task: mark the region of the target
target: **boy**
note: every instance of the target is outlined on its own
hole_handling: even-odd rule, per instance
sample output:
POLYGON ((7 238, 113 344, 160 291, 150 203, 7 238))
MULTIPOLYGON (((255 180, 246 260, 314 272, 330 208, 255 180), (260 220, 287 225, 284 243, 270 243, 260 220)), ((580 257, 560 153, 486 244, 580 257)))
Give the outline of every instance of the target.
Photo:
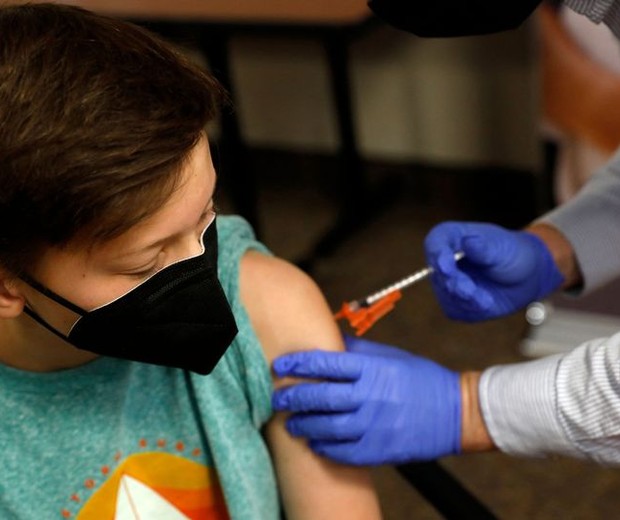
POLYGON ((0 7, 0 404, 1 428, 0 518, 129 518, 278 519, 280 499, 288 519, 323 518, 375 519, 381 515, 366 471, 330 464, 285 434, 282 417, 272 417, 269 362, 289 350, 327 344, 342 349, 340 337, 320 293, 310 280, 289 264, 268 255, 239 217, 215 217, 213 195, 216 181, 204 128, 215 112, 222 93, 214 80, 154 36, 133 25, 71 7, 48 4, 0 7))

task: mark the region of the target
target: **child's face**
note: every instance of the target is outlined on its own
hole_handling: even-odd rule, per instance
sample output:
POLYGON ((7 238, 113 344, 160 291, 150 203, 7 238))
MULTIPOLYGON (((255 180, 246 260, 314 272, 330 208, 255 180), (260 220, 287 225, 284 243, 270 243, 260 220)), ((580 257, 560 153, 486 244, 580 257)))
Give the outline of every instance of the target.
MULTIPOLYGON (((115 239, 86 250, 52 248, 46 251, 31 274, 33 278, 64 298, 86 310, 91 310, 115 299, 130 290, 156 271, 176 261, 199 254, 201 250, 200 237, 211 215, 216 178, 210 155, 207 139, 203 138, 194 149, 182 172, 180 186, 158 212, 115 239)), ((77 318, 76 314, 52 301, 24 284, 23 292, 29 305, 59 331, 66 333, 77 318)))

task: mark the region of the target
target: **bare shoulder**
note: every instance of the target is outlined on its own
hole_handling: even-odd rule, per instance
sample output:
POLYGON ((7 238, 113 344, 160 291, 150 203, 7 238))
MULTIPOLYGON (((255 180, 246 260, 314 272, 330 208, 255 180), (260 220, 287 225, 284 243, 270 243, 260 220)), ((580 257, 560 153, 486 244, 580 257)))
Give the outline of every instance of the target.
POLYGON ((250 250, 242 259, 240 274, 240 289, 241 297, 265 351, 266 358, 270 362, 279 355, 297 350, 321 348, 327 350, 343 350, 342 339, 326 300, 317 285, 306 273, 287 261, 250 250))

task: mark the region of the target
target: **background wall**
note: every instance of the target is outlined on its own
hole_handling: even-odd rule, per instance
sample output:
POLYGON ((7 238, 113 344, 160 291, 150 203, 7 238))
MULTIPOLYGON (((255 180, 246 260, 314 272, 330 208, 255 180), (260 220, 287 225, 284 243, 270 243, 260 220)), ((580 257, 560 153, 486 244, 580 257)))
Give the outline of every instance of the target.
MULTIPOLYGON (((363 154, 368 158, 385 160, 427 162, 443 164, 496 165, 527 169, 536 169, 539 160, 538 107, 535 31, 531 21, 518 30, 496 35, 451 39, 422 39, 383 25, 371 30, 351 46, 351 71, 359 139, 363 154)), ((257 37, 237 37, 232 46, 233 70, 238 90, 237 109, 240 113, 244 133, 250 144, 265 147, 324 152, 336 149, 337 139, 323 48, 316 41, 257 37)))

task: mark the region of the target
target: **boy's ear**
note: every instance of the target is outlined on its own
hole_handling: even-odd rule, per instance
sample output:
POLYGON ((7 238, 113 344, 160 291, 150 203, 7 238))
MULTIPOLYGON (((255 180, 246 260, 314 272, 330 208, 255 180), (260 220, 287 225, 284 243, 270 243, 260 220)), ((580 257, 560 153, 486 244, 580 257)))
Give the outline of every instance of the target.
POLYGON ((23 294, 19 289, 16 278, 0 268, 0 319, 14 318, 20 315, 23 310, 25 303, 25 298, 23 294))

